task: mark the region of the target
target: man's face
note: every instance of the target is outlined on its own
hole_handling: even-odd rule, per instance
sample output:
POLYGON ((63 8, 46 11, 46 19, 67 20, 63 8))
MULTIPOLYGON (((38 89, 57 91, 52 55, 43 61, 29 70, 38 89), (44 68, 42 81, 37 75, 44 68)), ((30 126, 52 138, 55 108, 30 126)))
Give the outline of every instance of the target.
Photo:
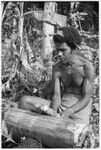
POLYGON ((71 54, 71 48, 65 43, 60 44, 62 43, 56 43, 56 50, 57 48, 59 58, 62 63, 64 63, 68 62, 68 60, 71 54))

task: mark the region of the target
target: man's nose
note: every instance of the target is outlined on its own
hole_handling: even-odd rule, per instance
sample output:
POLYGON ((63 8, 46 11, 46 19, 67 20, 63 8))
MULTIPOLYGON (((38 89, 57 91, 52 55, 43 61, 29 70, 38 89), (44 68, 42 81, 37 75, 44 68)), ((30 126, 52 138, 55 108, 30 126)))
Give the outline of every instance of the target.
POLYGON ((59 56, 63 56, 63 53, 61 52, 58 53, 59 56))

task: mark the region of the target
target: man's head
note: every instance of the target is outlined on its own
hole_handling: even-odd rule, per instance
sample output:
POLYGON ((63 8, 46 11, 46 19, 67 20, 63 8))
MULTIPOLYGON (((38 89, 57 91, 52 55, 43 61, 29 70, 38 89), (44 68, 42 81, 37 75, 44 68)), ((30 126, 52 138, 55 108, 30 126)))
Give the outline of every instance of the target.
POLYGON ((76 49, 76 46, 79 45, 80 45, 81 41, 81 39, 79 33, 74 28, 70 27, 63 27, 65 28, 60 28, 57 34, 53 36, 53 38, 56 48, 58 52, 58 54, 60 58, 61 61, 65 61, 65 58, 67 58, 67 60, 70 56, 71 52, 75 49, 76 49))

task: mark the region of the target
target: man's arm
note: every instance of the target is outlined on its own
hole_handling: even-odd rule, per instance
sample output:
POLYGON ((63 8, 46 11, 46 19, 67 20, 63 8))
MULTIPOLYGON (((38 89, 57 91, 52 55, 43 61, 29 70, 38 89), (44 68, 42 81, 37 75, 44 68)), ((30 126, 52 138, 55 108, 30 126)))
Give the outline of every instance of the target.
POLYGON ((87 62, 86 61, 84 68, 85 76, 83 88, 83 96, 82 100, 77 102, 74 106, 72 106, 64 112, 62 113, 65 114, 70 115, 83 109, 88 105, 90 98, 91 95, 93 91, 93 87, 94 75, 94 69, 91 63, 87 62))
POLYGON ((54 85, 53 89, 54 87, 54 92, 52 100, 50 107, 56 111, 58 110, 56 109, 60 106, 61 102, 61 96, 60 83, 59 76, 60 78, 61 74, 58 70, 57 72, 57 68, 56 71, 54 67, 53 70, 53 79, 54 85))

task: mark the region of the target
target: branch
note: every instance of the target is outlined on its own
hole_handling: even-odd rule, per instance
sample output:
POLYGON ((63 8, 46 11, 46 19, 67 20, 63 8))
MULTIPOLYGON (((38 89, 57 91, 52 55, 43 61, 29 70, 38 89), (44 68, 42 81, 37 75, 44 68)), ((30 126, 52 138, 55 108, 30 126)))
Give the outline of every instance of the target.
POLYGON ((4 16, 5 18, 6 11, 12 4, 12 2, 9 2, 6 7, 2 16, 1 22, 3 22, 4 16))
MULTIPOLYGON (((54 24, 48 21, 40 19, 42 20, 40 21, 44 21, 42 22, 47 23, 54 26, 58 28, 60 28, 60 25, 59 24, 55 24, 54 22, 54 24)), ((30 11, 23 14, 23 16, 25 16, 29 14, 32 14, 33 12, 34 16, 36 16, 35 13, 37 12, 33 11, 30 11)))
POLYGON ((26 15, 34 13, 36 11, 30 11, 25 13, 24 12, 23 16, 27 16, 26 15))
POLYGON ((41 20, 45 23, 47 23, 54 26, 58 29, 61 27, 60 25, 56 23, 56 25, 54 22, 54 24, 48 21, 44 20, 41 20))

